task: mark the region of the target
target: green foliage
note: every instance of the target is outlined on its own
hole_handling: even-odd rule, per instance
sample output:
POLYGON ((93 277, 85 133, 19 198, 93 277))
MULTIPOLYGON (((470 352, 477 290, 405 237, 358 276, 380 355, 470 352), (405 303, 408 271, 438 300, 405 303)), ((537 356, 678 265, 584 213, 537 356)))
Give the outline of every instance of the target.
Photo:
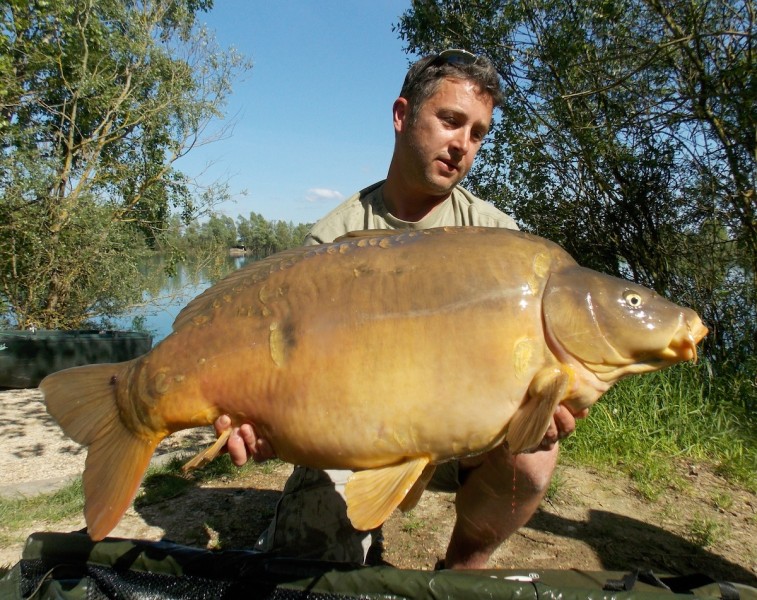
POLYGON ((672 461, 678 459, 712 462, 722 474, 752 490, 757 490, 757 474, 754 469, 757 459, 757 438, 753 435, 757 425, 757 389, 749 376, 713 377, 709 363, 696 364, 682 364, 664 371, 627 379, 616 385, 593 407, 589 418, 578 422, 576 434, 564 442, 565 458, 584 463, 618 467, 629 473, 644 496, 652 499, 661 492, 661 487, 679 485, 674 476, 672 461))
POLYGON ((76 211, 69 217, 67 226, 58 234, 56 243, 52 244, 48 232, 38 227, 31 227, 26 219, 32 217, 39 223, 45 218, 38 213, 39 206, 25 207, 25 217, 17 220, 0 217, 0 223, 7 224, 7 246, 0 241, 0 248, 7 249, 8 271, 4 273, 3 292, 15 308, 14 315, 19 323, 40 323, 49 328, 65 328, 72 324, 79 324, 92 314, 115 315, 132 299, 140 293, 138 273, 134 262, 144 255, 146 249, 143 237, 126 223, 111 223, 111 210, 101 206, 88 197, 81 197, 76 211), (122 260, 128 256, 133 260, 122 260))
MULTIPOLYGON (((180 257, 184 260, 196 261, 200 256, 206 255, 206 258, 222 259, 229 249, 236 246, 244 246, 248 254, 254 258, 262 258, 276 252, 290 248, 301 246, 311 225, 280 221, 268 221, 262 215, 252 212, 249 219, 238 215, 236 222, 227 216, 211 213, 207 221, 196 221, 185 225, 177 215, 170 216, 166 228, 157 239, 157 246, 169 256, 180 257)), ((169 270, 171 265, 165 265, 169 270)))
POLYGON ((82 513, 84 506, 84 497, 81 479, 78 478, 71 483, 51 494, 42 494, 31 498, 15 499, 0 498, 0 520, 7 529, 21 529, 40 523, 53 523, 82 513))
POLYGON ((402 516, 401 527, 402 531, 409 534, 413 534, 422 530, 426 525, 425 521, 411 510, 406 513, 402 516))
POLYGON ((139 507, 153 504, 176 497, 184 493, 199 483, 223 479, 230 480, 241 478, 251 470, 256 469, 269 474, 280 461, 276 460, 269 461, 260 465, 251 461, 240 467, 235 466, 231 461, 228 455, 223 455, 203 467, 184 474, 182 468, 188 457, 174 458, 161 466, 151 466, 148 470, 135 502, 135 506, 139 507))
POLYGON ((486 1, 428 0, 415 3, 401 18, 396 28, 410 50, 423 55, 447 47, 465 47, 491 59, 502 76, 506 100, 469 181, 478 193, 516 217, 526 229, 560 243, 583 265, 635 280, 699 311, 711 329, 705 347, 720 369, 726 358, 740 362, 757 353, 757 217, 755 201, 757 106, 754 18, 750 3, 684 1, 671 4, 653 0, 586 0, 486 1))
MULTIPOLYGON (((251 461, 242 467, 235 467, 227 455, 225 455, 185 476, 181 470, 186 458, 174 458, 160 466, 150 465, 134 505, 140 507, 153 504, 179 496, 198 483, 223 479, 235 479, 243 477, 252 469, 269 474, 282 462, 278 460, 273 460, 260 464, 251 461)), ((37 495, 29 498, 0 498, 0 521, 6 530, 23 530, 40 523, 54 524, 68 518, 80 516, 84 509, 84 496, 81 478, 76 478, 70 483, 54 493, 37 495)), ((4 538, 0 536, 0 544, 4 538)))
POLYGON ((705 548, 710 547, 728 536, 728 530, 714 518, 697 514, 691 521, 689 525, 688 538, 695 544, 700 547, 705 548))
POLYGON ((181 471, 182 460, 175 458, 161 466, 150 466, 146 474, 134 503, 137 508, 153 504, 179 496, 188 490, 193 484, 189 478, 184 476, 181 471))
POLYGON ((0 304, 9 310, 18 327, 69 328, 79 326, 92 315, 110 315, 141 293, 135 265, 146 247, 154 247, 173 209, 186 221, 224 195, 224 188, 195 195, 188 177, 174 168, 174 162, 190 150, 210 120, 219 116, 234 75, 250 65, 235 53, 220 51, 206 31, 195 27, 195 13, 211 8, 210 0, 150 0, 136 4, 109 0, 95 3, 66 2, 62 0, 29 3, 13 0, 0 9, 0 269, 0 304))
POLYGON ((551 503, 561 498, 561 496, 565 494, 565 486, 566 482, 565 478, 559 469, 556 469, 553 473, 552 477, 550 480, 549 485, 544 497, 546 501, 551 503))
POLYGON ((237 227, 240 243, 250 250, 253 256, 261 258, 282 250, 302 245, 310 226, 305 224, 295 225, 291 222, 276 221, 270 222, 265 220, 262 215, 251 212, 249 219, 239 216, 237 220, 237 227))

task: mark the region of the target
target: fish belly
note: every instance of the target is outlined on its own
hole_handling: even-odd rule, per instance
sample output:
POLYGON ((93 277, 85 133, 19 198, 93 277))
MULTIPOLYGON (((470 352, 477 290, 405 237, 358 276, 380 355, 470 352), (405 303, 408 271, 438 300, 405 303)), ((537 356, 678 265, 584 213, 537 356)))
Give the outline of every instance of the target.
POLYGON ((238 422, 251 421, 284 460, 317 467, 366 468, 394 463, 406 457, 424 455, 436 461, 482 452, 501 439, 508 421, 524 399, 532 375, 545 361, 539 295, 525 282, 530 275, 478 276, 463 265, 450 276, 419 262, 376 273, 355 275, 356 266, 324 271, 316 278, 294 270, 272 277, 213 314, 213 319, 182 328, 153 350, 151 378, 177 383, 168 403, 180 405, 163 411, 182 415, 173 418, 180 428, 202 421, 211 422, 220 414, 229 414, 238 422))

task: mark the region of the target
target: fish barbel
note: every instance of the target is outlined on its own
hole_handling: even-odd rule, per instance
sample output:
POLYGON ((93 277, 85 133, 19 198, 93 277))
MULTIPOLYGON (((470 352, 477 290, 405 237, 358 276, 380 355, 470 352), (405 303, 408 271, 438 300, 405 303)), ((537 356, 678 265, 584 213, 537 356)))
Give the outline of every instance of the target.
POLYGON ((176 318, 172 333, 146 354, 129 362, 83 366, 51 374, 40 385, 49 411, 70 438, 89 447, 84 474, 85 512, 89 535, 96 541, 109 534, 133 500, 157 444, 174 431, 211 424, 220 415, 229 414, 235 424, 252 422, 282 460, 309 467, 354 469, 345 491, 349 517, 356 528, 367 530, 380 525, 396 507, 407 508, 418 498, 436 463, 484 452, 506 441, 514 453, 538 446, 559 403, 575 412, 592 405, 618 379, 696 358, 696 345, 708 331, 694 311, 673 304, 647 288, 581 267, 561 247, 539 237, 506 229, 459 227, 406 232, 361 232, 324 245, 291 249, 239 269, 191 301, 176 318))

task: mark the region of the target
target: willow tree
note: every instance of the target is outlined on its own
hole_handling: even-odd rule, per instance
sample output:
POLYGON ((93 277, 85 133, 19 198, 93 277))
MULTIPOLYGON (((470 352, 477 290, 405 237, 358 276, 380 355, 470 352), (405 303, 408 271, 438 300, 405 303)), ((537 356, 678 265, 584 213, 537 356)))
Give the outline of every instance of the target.
POLYGON ((757 55, 754 4, 738 0, 682 1, 633 0, 415 0, 396 26, 411 51, 422 54, 446 47, 464 47, 491 58, 502 77, 507 100, 470 181, 481 195, 515 216, 525 228, 561 243, 583 264, 638 281, 701 311, 713 332, 706 340, 713 357, 747 359, 757 353, 757 232, 755 182, 757 175, 757 55))
POLYGON ((113 314, 140 291, 140 276, 135 264, 138 253, 151 244, 173 210, 189 218, 214 198, 213 190, 197 195, 191 178, 175 168, 176 161, 203 140, 208 123, 220 114, 234 78, 250 65, 235 52, 219 50, 211 35, 196 23, 197 15, 212 8, 211 0, 9 0, 0 10, 0 308, 18 327, 72 328, 96 314, 113 314))

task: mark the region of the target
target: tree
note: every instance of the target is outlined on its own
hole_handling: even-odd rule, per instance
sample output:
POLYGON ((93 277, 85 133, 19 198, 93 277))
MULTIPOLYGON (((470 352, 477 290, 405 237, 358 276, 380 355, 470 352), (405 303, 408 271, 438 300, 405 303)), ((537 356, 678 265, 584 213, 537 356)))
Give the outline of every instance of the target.
POLYGON ((757 90, 753 7, 750 2, 684 0, 672 4, 653 0, 537 0, 525 3, 512 0, 417 0, 396 25, 411 52, 424 54, 446 47, 464 47, 491 58, 503 79, 506 101, 469 182, 476 191, 516 217, 525 228, 560 243, 583 264, 654 287, 662 293, 700 310, 713 331, 707 340, 712 357, 751 356, 757 349, 757 278, 757 226, 755 208, 757 90))
POLYGON ((211 118, 218 117, 235 75, 250 67, 237 53, 220 51, 209 34, 195 25, 195 14, 211 9, 213 0, 73 0, 10 0, 0 11, 0 294, 18 326, 75 328, 93 314, 113 314, 140 290, 136 259, 141 250, 154 245, 173 208, 179 211, 186 222, 215 199, 213 189, 200 196, 194 194, 191 179, 173 167, 176 160, 203 141, 201 135, 211 118))
POLYGON ((226 252, 233 246, 237 244, 238 238, 236 224, 232 218, 224 215, 211 214, 208 222, 203 225, 202 229, 205 239, 204 241, 206 246, 221 248, 226 252))
POLYGON ((295 226, 292 222, 278 221, 268 221, 260 214, 251 211, 249 219, 239 215, 237 222, 237 230, 240 242, 244 245, 251 254, 257 258, 262 258, 276 252, 289 248, 301 246, 312 224, 299 224, 295 226))
POLYGON ((269 255, 276 251, 276 238, 273 224, 257 213, 251 212, 248 220, 241 216, 238 219, 238 230, 241 241, 252 255, 258 258, 261 258, 269 255))

